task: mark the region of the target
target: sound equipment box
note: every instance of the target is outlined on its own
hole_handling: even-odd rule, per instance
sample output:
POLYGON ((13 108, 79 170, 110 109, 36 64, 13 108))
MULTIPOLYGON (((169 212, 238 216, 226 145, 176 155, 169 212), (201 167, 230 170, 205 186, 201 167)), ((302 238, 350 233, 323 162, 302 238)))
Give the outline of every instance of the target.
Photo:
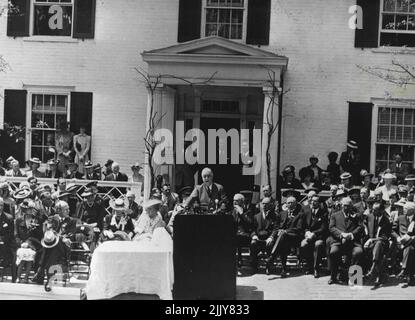
POLYGON ((236 278, 237 274, 236 255, 236 228, 234 222, 233 217, 229 215, 180 215, 175 218, 174 225, 174 235, 173 239, 174 247, 173 253, 174 265, 174 286, 173 297, 177 300, 234 300, 236 297, 236 278))

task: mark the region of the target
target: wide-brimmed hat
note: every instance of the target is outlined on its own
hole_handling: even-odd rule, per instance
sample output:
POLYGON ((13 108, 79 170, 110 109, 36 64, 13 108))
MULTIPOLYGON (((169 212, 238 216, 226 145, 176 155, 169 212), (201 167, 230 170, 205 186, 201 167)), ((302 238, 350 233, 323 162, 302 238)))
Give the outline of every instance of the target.
POLYGON ((189 186, 188 186, 181 188, 178 192, 179 194, 183 196, 184 195, 190 195, 192 193, 193 189, 193 187, 189 186))
POLYGON ((5 160, 7 161, 5 162, 11 162, 15 160, 17 160, 12 156, 11 156, 5 160))
POLYGON ((396 176, 390 173, 387 173, 383 175, 382 178, 385 179, 396 179, 396 176))
POLYGON ((367 176, 369 176, 373 177, 375 175, 371 173, 370 173, 366 170, 361 170, 360 172, 360 176, 363 178, 367 176))
POLYGON ((84 186, 87 188, 96 187, 98 186, 98 181, 92 181, 90 182, 84 186))
POLYGON ((77 191, 78 187, 77 185, 73 183, 69 183, 68 185, 67 183, 66 189, 65 191, 69 193, 73 193, 73 192, 77 191))
POLYGON ((124 211, 124 210, 128 209, 128 204, 124 199, 118 198, 120 199, 112 199, 109 204, 110 204, 110 207, 114 210, 120 211, 124 211))
POLYGON ((347 179, 351 179, 352 177, 352 176, 349 172, 345 172, 341 174, 340 177, 341 180, 347 179))
POLYGON ((93 166, 93 164, 89 159, 86 163, 85 161, 84 168, 86 169, 94 167, 93 166))
POLYGON ((19 200, 28 198, 31 194, 31 190, 25 187, 26 188, 22 188, 16 191, 13 196, 16 200, 19 200))
POLYGON ((94 194, 91 188, 86 188, 82 194, 81 193, 81 197, 85 198, 93 195, 94 194))
POLYGON ((27 161, 30 163, 40 164, 39 165, 42 163, 40 159, 36 157, 34 157, 30 159, 27 161))
POLYGON ((152 199, 147 201, 143 204, 143 208, 146 209, 156 206, 159 206, 163 203, 160 200, 156 199, 152 199))
POLYGON ((41 241, 42 246, 45 248, 51 248, 55 247, 58 243, 59 242, 59 238, 54 231, 50 230, 49 230, 47 231, 46 231, 42 240, 41 241))
POLYGON ((405 177, 405 181, 415 181, 415 175, 414 174, 410 174, 405 177))
POLYGON ((131 166, 132 171, 134 169, 139 169, 143 168, 141 164, 138 162, 137 162, 131 166))
POLYGON ((349 140, 347 144, 347 147, 354 149, 358 149, 358 145, 356 141, 350 140, 349 140))
POLYGON ((401 185, 403 184, 399 185, 398 186, 398 193, 407 193, 409 192, 409 188, 405 185, 401 185))
POLYGON ((356 186, 352 187, 352 188, 348 190, 348 193, 349 195, 354 194, 358 194, 360 195, 361 188, 357 186, 356 186))

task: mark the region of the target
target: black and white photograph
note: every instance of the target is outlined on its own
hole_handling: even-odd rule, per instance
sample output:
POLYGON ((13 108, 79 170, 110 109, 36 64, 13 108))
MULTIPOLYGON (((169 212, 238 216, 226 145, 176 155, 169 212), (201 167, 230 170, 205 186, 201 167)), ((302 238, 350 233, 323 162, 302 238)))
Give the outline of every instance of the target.
POLYGON ((0 300, 136 300, 164 303, 159 314, 185 317, 256 317, 249 301, 308 300, 415 300, 415 0, 0 0, 0 300), (196 307, 198 301, 217 301, 208 308, 196 307))

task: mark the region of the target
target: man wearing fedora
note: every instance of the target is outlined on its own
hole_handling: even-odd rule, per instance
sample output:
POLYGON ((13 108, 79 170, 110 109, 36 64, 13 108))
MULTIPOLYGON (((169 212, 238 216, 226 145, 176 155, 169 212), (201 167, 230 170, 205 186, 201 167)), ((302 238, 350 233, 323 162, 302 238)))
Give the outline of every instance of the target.
POLYGON ((329 224, 329 232, 330 234, 327 240, 329 264, 331 276, 328 283, 333 284, 338 282, 337 276, 338 274, 338 269, 342 255, 346 256, 347 261, 354 265, 360 265, 363 252, 361 241, 364 232, 363 219, 361 215, 357 213, 353 205, 352 200, 348 197, 346 197, 341 200, 341 210, 333 213, 331 216, 329 224))
POLYGON ((84 163, 84 168, 85 174, 83 177, 83 179, 88 180, 93 180, 93 181, 97 180, 101 180, 100 172, 101 168, 100 166, 95 167, 91 161, 89 160, 84 163))
POLYGON ((352 189, 354 185, 353 184, 352 176, 349 172, 345 172, 341 174, 340 177, 341 182, 340 187, 347 192, 351 189, 352 189))
POLYGON ((415 204, 412 202, 407 202, 404 206, 404 215, 399 216, 396 221, 393 225, 393 229, 392 236, 395 238, 399 248, 402 250, 403 257, 402 262, 402 269, 397 278, 403 279, 406 285, 410 285, 414 283, 415 265, 415 226, 414 228, 415 222, 414 216, 415 212, 415 204))
POLYGON ((102 202, 100 201, 96 201, 96 197, 93 192, 91 188, 87 188, 81 196, 83 197, 83 201, 79 204, 77 212, 78 212, 77 217, 83 222, 89 225, 94 225, 94 227, 98 228, 100 233, 103 228, 104 217, 106 216, 106 212, 102 202))
POLYGON ((340 165, 343 172, 349 172, 353 177, 353 183, 359 185, 360 181, 359 173, 361 169, 360 155, 358 151, 358 145, 356 141, 350 140, 347 144, 347 150, 342 153, 340 159, 340 165))
POLYGON ((54 266, 61 268, 63 273, 67 273, 69 269, 70 255, 70 249, 63 241, 56 232, 52 230, 46 231, 42 240, 41 241, 42 248, 40 252, 40 256, 39 267, 32 281, 39 284, 43 284, 44 278, 45 273, 46 273, 48 281, 54 273, 51 267, 54 266))
POLYGON ((293 166, 287 165, 282 172, 282 176, 280 178, 279 184, 281 189, 302 189, 301 183, 295 176, 295 170, 293 166))
POLYGON ((397 178, 397 182, 398 184, 403 183, 406 176, 410 173, 410 169, 408 165, 408 164, 403 163, 403 153, 399 152, 394 155, 394 160, 395 161, 390 164, 389 169, 390 169, 392 174, 394 174, 397 178))
POLYGON ((26 172, 26 175, 29 177, 44 178, 46 174, 40 171, 39 170, 40 166, 42 162, 41 161, 39 158, 33 157, 28 162, 29 166, 31 169, 31 170, 26 172))

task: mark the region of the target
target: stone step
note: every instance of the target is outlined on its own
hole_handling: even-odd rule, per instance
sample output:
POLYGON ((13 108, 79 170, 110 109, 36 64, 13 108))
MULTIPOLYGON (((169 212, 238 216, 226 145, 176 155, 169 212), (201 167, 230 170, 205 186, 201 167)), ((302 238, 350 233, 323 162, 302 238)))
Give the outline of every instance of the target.
POLYGON ((20 284, 8 283, 4 282, 0 284, 0 300, 80 300, 80 288, 52 286, 52 290, 49 292, 45 292, 44 286, 38 285, 24 284, 20 284))

